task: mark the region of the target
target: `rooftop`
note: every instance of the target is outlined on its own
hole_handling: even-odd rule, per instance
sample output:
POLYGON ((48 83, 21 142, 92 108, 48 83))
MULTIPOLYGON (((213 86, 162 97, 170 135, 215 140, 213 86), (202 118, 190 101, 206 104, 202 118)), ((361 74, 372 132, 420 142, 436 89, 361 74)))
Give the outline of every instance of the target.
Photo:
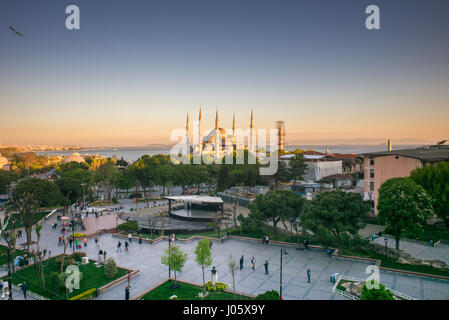
POLYGON ((363 156, 374 157, 378 157, 394 155, 418 159, 422 161, 442 161, 449 160, 449 146, 445 145, 440 146, 434 145, 429 146, 421 147, 413 149, 403 149, 399 150, 385 151, 369 153, 364 153, 363 156))
POLYGON ((166 196, 163 198, 170 200, 177 201, 181 201, 186 203, 203 204, 221 204, 225 202, 220 198, 222 197, 216 197, 197 195, 189 195, 187 196, 166 196))

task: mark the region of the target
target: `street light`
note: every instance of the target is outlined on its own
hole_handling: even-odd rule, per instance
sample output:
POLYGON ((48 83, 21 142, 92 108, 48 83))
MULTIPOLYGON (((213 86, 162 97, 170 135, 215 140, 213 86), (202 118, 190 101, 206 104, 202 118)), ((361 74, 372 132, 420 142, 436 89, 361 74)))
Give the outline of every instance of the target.
POLYGON ((282 262, 283 254, 288 255, 287 251, 285 249, 281 249, 280 260, 280 299, 283 300, 282 295, 282 262))
POLYGON ((171 276, 171 242, 174 241, 175 241, 175 235, 173 232, 169 237, 169 279, 171 276))
POLYGON ((387 257, 387 250, 388 238, 386 237, 384 238, 385 246, 385 253, 387 257))
POLYGON ((85 209, 85 204, 86 206, 85 201, 85 196, 84 187, 88 184, 86 183, 81 183, 81 185, 83 188, 83 209, 85 209))

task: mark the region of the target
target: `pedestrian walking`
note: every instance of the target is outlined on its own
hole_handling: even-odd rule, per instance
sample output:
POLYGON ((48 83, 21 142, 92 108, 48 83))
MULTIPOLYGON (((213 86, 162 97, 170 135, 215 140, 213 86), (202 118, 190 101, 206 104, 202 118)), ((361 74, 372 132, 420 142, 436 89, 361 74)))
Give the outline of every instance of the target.
POLYGON ((132 241, 132 236, 130 232, 128 235, 128 240, 130 244, 132 241))
POLYGON ((139 238, 139 244, 142 244, 142 235, 140 235, 139 238))
POLYGON ((128 284, 128 288, 130 286, 131 272, 132 271, 128 271, 127 278, 128 284))
POLYGON ((268 269, 268 262, 266 259, 264 265, 265 270, 265 274, 269 274, 268 269))
POLYGON ((255 270, 256 258, 253 256, 251 260, 252 265, 252 269, 255 270))
POLYGON ((308 283, 310 283, 311 277, 311 273, 310 269, 307 269, 307 275, 308 283))
POLYGON ((25 281, 22 285, 22 290, 24 297, 24 299, 27 299, 27 295, 28 285, 25 281))
POLYGON ((87 247, 87 241, 88 241, 86 236, 84 239, 84 247, 87 247))
POLYGON ((95 237, 95 243, 97 246, 98 243, 98 239, 99 241, 98 237, 98 233, 95 237))
POLYGON ((119 241, 117 245, 117 252, 121 252, 121 245, 122 245, 120 241, 119 241))
POLYGON ((59 236, 58 241, 58 246, 61 246, 62 244, 62 238, 63 237, 59 236))
POLYGON ((304 245, 305 249, 308 249, 308 241, 306 238, 304 241, 304 245))
POLYGON ((73 240, 71 237, 69 240, 69 246, 72 247, 73 241, 73 240))
POLYGON ((22 236, 22 230, 18 230, 18 238, 21 238, 22 236))
POLYGON ((243 254, 240 259, 240 270, 244 269, 243 268, 244 258, 243 254))
MULTIPOLYGON (((101 248, 98 253, 98 260, 100 263, 103 256, 103 251, 101 248)), ((104 259, 103 262, 105 262, 104 259)))
POLYGON ((265 242, 265 240, 266 236, 264 235, 263 234, 262 240, 262 244, 266 243, 265 242))
POLYGON ((103 261, 106 262, 106 257, 107 253, 106 250, 103 250, 103 261))
POLYGON ((129 252, 128 248, 129 244, 126 240, 125 243, 125 251, 128 252, 129 252))
POLYGON ((268 234, 265 238, 265 243, 268 244, 269 244, 269 239, 268 234))
POLYGON ((4 280, 2 288, 2 297, 5 297, 5 295, 9 295, 8 289, 9 285, 7 281, 5 280, 4 280))
POLYGON ((75 241, 75 249, 78 249, 79 247, 79 241, 77 238, 75 241))
POLYGON ((327 250, 327 254, 329 258, 332 258, 332 250, 328 248, 327 250))
POLYGON ((126 286, 125 291, 125 300, 129 300, 129 286, 126 286))

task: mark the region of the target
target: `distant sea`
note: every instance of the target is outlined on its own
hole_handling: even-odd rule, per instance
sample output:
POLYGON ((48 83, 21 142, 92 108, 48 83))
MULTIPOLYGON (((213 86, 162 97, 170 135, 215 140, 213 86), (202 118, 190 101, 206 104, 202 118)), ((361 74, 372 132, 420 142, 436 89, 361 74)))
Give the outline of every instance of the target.
MULTIPOLYGON (((134 147, 107 147, 103 148, 83 149, 75 151, 82 155, 98 155, 106 157, 112 157, 116 156, 118 159, 122 158, 126 160, 134 161, 144 155, 148 155, 152 156, 158 154, 162 154, 166 155, 170 154, 171 148, 156 148, 134 147)), ((321 152, 325 152, 328 148, 330 153, 337 153, 358 154, 372 152, 383 151, 387 149, 386 145, 294 145, 286 147, 286 150, 291 151, 298 148, 305 150, 310 149, 321 152)), ((54 155, 59 155, 68 156, 74 152, 68 150, 66 151, 48 151, 36 152, 37 154, 54 155)), ((393 145, 393 150, 401 149, 414 148, 419 147, 423 145, 393 145)))

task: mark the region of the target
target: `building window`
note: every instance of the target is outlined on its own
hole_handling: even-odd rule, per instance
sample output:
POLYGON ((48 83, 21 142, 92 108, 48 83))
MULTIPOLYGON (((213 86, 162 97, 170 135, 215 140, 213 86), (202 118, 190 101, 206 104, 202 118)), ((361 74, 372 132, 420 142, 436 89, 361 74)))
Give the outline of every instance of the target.
POLYGON ((374 191, 374 182, 370 182, 370 191, 374 191))
POLYGON ((370 159, 370 165, 373 166, 374 164, 374 159, 370 159))
POLYGON ((374 178, 374 169, 370 169, 370 178, 374 178))

